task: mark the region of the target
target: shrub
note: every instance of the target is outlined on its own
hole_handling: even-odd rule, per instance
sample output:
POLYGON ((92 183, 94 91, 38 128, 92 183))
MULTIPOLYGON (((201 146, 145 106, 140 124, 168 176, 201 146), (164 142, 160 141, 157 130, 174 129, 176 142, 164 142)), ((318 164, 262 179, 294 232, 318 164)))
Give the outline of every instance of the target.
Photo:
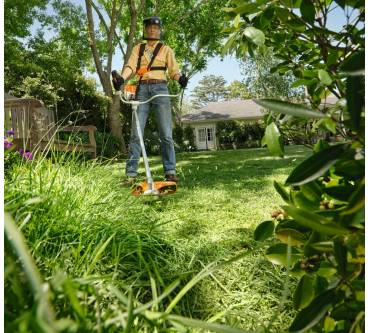
POLYGON ((113 136, 109 133, 101 132, 97 131, 95 132, 95 136, 97 147, 97 156, 100 156, 108 158, 116 157, 116 156, 120 155, 120 151, 119 149, 120 145, 118 140, 113 136))
POLYGON ((216 126, 216 135, 221 149, 242 148, 253 147, 260 147, 260 142, 263 136, 264 130, 263 124, 257 123, 252 123, 245 121, 226 121, 224 122, 218 122, 216 126))
POLYGON ((189 125, 187 125, 184 129, 184 140, 185 150, 188 151, 193 151, 197 150, 195 134, 194 133, 194 129, 189 125))
POLYGON ((265 255, 274 263, 285 266, 288 273, 300 277, 293 296, 293 302, 298 312, 289 328, 289 332, 304 332, 312 329, 316 332, 364 332, 364 326, 364 262, 365 216, 364 212, 365 194, 365 134, 364 71, 365 64, 364 33, 365 1, 304 1, 252 3, 248 6, 240 6, 239 1, 232 1, 237 7, 227 10, 235 25, 229 30, 233 33, 227 44, 239 54, 269 47, 281 61, 273 70, 283 74, 291 71, 296 78, 294 86, 305 86, 311 106, 289 103, 281 100, 263 99, 255 101, 270 112, 263 141, 274 155, 284 156, 283 137, 279 130, 283 114, 287 123, 297 127, 308 125, 317 134, 317 129, 340 138, 334 145, 320 138, 313 148, 313 154, 294 169, 283 184, 275 182, 275 188, 285 202, 284 206, 272 214, 273 220, 262 222, 255 231, 255 239, 262 240, 274 235, 280 242, 268 248, 265 255), (355 13, 339 33, 327 28, 328 15, 335 6, 355 13), (322 101, 331 93, 339 99, 335 105, 321 108, 322 101), (338 47, 344 39, 350 41, 345 48, 338 47))

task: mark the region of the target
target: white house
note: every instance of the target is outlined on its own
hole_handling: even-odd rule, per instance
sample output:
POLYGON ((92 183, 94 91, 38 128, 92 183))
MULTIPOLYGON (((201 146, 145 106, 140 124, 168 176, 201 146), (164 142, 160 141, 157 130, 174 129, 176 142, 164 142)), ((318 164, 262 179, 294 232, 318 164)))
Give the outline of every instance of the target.
POLYGON ((212 150, 217 149, 216 128, 216 123, 219 121, 238 120, 257 121, 263 118, 262 112, 260 111, 261 107, 251 100, 237 100, 231 101, 212 102, 200 109, 195 113, 186 115, 181 118, 183 125, 190 125, 194 130, 197 148, 199 150, 212 150))

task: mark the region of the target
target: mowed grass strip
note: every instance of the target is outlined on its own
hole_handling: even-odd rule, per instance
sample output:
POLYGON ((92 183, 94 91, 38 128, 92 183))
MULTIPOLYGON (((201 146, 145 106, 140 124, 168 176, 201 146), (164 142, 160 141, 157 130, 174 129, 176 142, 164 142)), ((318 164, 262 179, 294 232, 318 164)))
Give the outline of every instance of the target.
MULTIPOLYGON (((271 218, 271 213, 284 203, 272 185, 274 180, 284 182, 292 168, 310 154, 310 150, 303 146, 287 146, 285 158, 272 157, 266 149, 251 149, 227 151, 213 151, 177 154, 177 164, 180 181, 177 194, 145 204, 151 208, 151 216, 156 216, 163 224, 160 228, 162 234, 178 251, 171 270, 179 271, 193 268, 197 270, 210 262, 229 257, 240 251, 249 250, 250 254, 246 258, 219 271, 203 281, 193 290, 191 312, 187 314, 198 318, 209 319, 217 313, 223 313, 220 321, 248 329, 253 329, 272 320, 279 305, 286 275, 279 267, 275 267, 264 258, 264 250, 271 242, 258 243, 253 240, 253 233, 256 226, 263 221, 271 218)), ((273 327, 278 330, 288 325, 293 313, 280 312, 273 327)), ((159 180, 162 176, 162 166, 159 158, 151 158, 151 163, 154 176, 159 180)))

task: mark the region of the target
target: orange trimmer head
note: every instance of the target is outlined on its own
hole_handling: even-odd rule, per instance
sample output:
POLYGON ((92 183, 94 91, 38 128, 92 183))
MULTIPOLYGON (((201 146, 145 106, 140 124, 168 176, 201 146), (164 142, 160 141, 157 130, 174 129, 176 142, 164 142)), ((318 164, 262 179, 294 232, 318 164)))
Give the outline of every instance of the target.
POLYGON ((177 186, 176 182, 170 181, 157 181, 152 183, 152 187, 148 182, 143 182, 133 188, 135 189, 132 190, 132 194, 136 196, 147 195, 162 195, 173 194, 177 191, 177 186))

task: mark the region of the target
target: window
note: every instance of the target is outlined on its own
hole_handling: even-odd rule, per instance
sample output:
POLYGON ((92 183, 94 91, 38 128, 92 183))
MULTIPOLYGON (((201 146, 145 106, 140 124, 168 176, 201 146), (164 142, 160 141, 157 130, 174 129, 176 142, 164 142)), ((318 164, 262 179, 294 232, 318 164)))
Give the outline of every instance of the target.
POLYGON ((202 129, 198 129, 198 138, 199 142, 205 142, 206 140, 206 129, 204 128, 200 128, 202 129))
POLYGON ((213 128, 207 128, 207 140, 209 141, 213 141, 213 128))

